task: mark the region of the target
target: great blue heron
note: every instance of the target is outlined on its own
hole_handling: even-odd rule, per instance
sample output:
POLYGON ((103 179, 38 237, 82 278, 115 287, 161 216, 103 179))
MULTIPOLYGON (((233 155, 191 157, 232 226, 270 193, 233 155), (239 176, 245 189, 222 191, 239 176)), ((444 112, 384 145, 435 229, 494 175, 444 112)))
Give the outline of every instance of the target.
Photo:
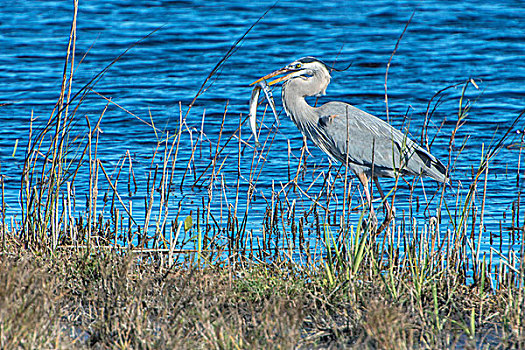
POLYGON ((304 57, 293 62, 284 67, 257 80, 252 85, 279 75, 287 74, 267 83, 271 85, 282 82, 282 99, 284 110, 305 137, 309 139, 329 156, 345 165, 356 174, 364 188, 365 195, 370 207, 370 212, 375 219, 372 201, 368 187, 368 180, 371 176, 385 204, 387 214, 383 223, 378 231, 384 229, 391 219, 391 212, 377 177, 394 177, 396 173, 403 175, 420 175, 427 176, 439 182, 448 182, 446 167, 434 156, 386 122, 347 103, 341 102, 328 102, 319 107, 312 107, 306 102, 305 97, 324 95, 331 78, 329 69, 325 63, 313 57, 304 57))

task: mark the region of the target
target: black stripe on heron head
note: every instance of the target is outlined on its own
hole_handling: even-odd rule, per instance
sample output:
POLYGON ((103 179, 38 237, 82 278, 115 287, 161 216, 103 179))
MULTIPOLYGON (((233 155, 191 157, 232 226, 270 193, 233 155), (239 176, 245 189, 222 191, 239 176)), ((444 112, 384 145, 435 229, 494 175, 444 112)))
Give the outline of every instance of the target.
POLYGON ((335 71, 340 72, 348 70, 352 65, 353 62, 350 63, 346 68, 342 69, 340 69, 333 67, 328 66, 325 62, 312 56, 309 56, 298 59, 297 61, 303 63, 319 62, 319 63, 323 64, 328 71, 335 71))
POLYGON ((309 56, 298 59, 297 61, 303 63, 309 63, 316 62, 320 63, 325 66, 325 68, 329 69, 327 65, 322 61, 312 56, 309 56))

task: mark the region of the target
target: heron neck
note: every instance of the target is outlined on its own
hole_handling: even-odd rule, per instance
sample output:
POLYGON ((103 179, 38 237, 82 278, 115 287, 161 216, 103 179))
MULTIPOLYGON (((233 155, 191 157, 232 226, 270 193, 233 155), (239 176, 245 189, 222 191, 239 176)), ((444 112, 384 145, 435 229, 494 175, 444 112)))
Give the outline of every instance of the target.
POLYGON ((304 134, 304 128, 311 124, 317 123, 317 118, 315 112, 315 108, 309 105, 305 99, 304 95, 298 91, 296 85, 295 87, 292 80, 282 86, 282 96, 283 106, 287 114, 291 119, 304 134))

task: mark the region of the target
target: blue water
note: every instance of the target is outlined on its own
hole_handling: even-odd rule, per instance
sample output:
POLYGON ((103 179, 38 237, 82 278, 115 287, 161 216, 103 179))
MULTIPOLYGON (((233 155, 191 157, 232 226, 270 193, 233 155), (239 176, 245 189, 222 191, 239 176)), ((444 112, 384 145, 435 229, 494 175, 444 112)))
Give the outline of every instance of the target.
MULTIPOLYGON (((405 25, 414 10, 415 14, 393 58, 388 77, 388 100, 391 123, 400 127, 410 121, 410 133, 418 141, 428 102, 435 93, 447 86, 473 78, 480 89, 469 86, 466 95, 472 105, 465 123, 456 134, 455 156, 464 139, 468 138, 465 148, 457 160, 446 199, 451 211, 456 209, 455 195, 465 193, 471 181, 470 169, 478 166, 482 149, 499 137, 525 106, 525 8, 521 1, 377 1, 280 1, 248 35, 222 68, 186 118, 186 125, 194 134, 182 137, 171 198, 170 218, 196 213, 204 197, 207 201, 209 180, 198 187, 191 186, 210 161, 208 141, 196 150, 195 164, 181 190, 179 186, 191 153, 191 145, 200 136, 202 116, 205 112, 204 134, 215 150, 224 111, 228 104, 221 147, 239 125, 240 114, 247 116, 252 81, 302 56, 313 55, 341 68, 353 63, 347 71, 334 73, 327 95, 318 101, 343 100, 386 120, 384 89, 386 64, 405 25)), ((231 46, 273 2, 227 1, 81 1, 78 15, 74 93, 130 45, 157 28, 161 28, 130 51, 112 67, 94 89, 140 118, 173 135, 179 128, 179 102, 184 113, 206 77, 231 46)), ((0 173, 4 176, 8 217, 20 218, 19 185, 31 115, 35 129, 45 124, 59 95, 65 55, 72 17, 72 1, 12 1, 0 14, 0 103, 13 103, 0 107, 0 173)), ((146 181, 151 168, 151 156, 157 145, 157 137, 149 125, 111 104, 101 121, 98 157, 112 174, 126 152, 130 151, 139 190, 127 195, 127 180, 119 183, 126 202, 134 200, 134 215, 142 221, 146 181)), ((277 191, 288 182, 288 140, 294 157, 290 160, 293 177, 301 153, 302 137, 290 120, 282 113, 279 129, 263 129, 260 137, 275 137, 256 185, 256 193, 248 208, 248 227, 258 236, 265 211, 272 199, 272 181, 277 191)), ((519 148, 504 148, 491 163, 485 212, 487 235, 510 225, 512 201, 517 201, 516 177, 519 148)), ((235 138, 225 148, 219 159, 225 166, 213 186, 212 211, 223 228, 228 205, 234 203, 238 178, 240 190, 239 212, 244 214, 253 149, 248 146, 238 160, 238 142, 235 138)), ((450 133, 457 121, 460 87, 448 91, 433 115, 429 130, 430 138, 436 137, 431 151, 446 163, 450 133)), ((76 130, 85 131, 86 117, 95 123, 107 102, 91 92, 76 113, 76 130)), ((309 143, 308 169, 299 184, 306 189, 321 172, 328 170, 329 161, 323 153, 309 143)), ((409 186, 401 182, 396 201, 396 212, 409 211, 409 186)), ((289 198, 297 198, 297 219, 313 204, 305 197, 293 192, 289 198)), ((75 182, 77 197, 85 196, 88 188, 87 175, 81 172, 75 182)), ((417 212, 422 221, 435 213, 435 199, 430 201, 429 212, 417 212)), ((242 126, 241 138, 253 146, 248 123, 242 126)), ((353 206, 360 202, 358 187, 354 181, 353 206)), ((425 181, 427 195, 435 190, 437 185, 425 181)), ((505 145, 519 141, 519 136, 514 132, 505 145)), ((417 185, 414 193, 423 201, 424 193, 417 185)), ((280 110, 280 92, 277 88, 273 93, 280 110)), ((315 194, 323 182, 321 177, 311 191, 315 194)), ((101 175, 101 192, 109 188, 101 175)), ((384 188, 392 187, 392 181, 385 180, 384 188)), ((77 205, 77 214, 82 216, 82 205, 77 205)), ((482 203, 478 194, 475 205, 482 203)))

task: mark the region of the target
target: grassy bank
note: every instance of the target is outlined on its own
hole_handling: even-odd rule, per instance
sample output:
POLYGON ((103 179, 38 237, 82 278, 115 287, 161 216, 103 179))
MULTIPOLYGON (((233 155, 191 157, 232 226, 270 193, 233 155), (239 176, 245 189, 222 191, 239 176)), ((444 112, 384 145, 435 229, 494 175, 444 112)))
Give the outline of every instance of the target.
POLYGON ((443 270, 424 276, 419 286, 410 274, 381 274, 368 259, 358 274, 350 276, 345 268, 329 272, 321 265, 317 268, 307 268, 288 262, 266 264, 243 261, 233 265, 216 265, 204 268, 189 264, 166 269, 153 262, 125 254, 79 251, 58 251, 53 254, 33 254, 12 247, 1 259, 0 296, 0 347, 5 348, 187 348, 220 348, 224 349, 251 348, 379 348, 383 349, 464 347, 469 348, 524 348, 525 339, 523 290, 509 287, 494 293, 482 284, 466 286, 462 276, 443 270))

